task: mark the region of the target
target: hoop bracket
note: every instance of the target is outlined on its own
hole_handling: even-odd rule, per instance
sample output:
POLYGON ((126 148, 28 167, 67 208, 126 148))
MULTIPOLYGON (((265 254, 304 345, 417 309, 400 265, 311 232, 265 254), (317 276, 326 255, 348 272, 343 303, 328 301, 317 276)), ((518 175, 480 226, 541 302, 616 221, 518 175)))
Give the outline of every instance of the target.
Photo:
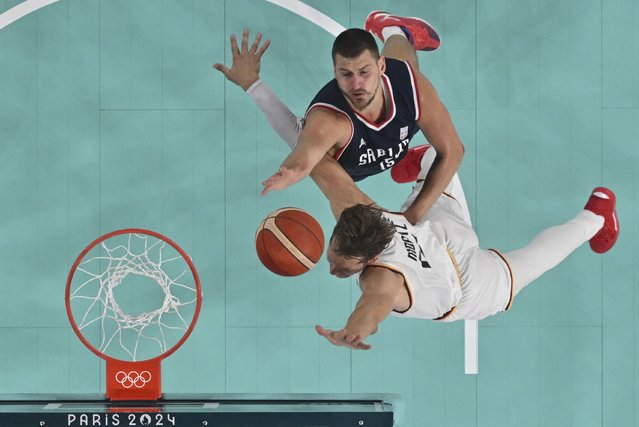
POLYGON ((158 359, 153 359, 141 362, 132 362, 109 358, 106 361, 106 374, 107 378, 106 391, 106 398, 116 401, 121 400, 158 400, 161 396, 161 361, 158 359))

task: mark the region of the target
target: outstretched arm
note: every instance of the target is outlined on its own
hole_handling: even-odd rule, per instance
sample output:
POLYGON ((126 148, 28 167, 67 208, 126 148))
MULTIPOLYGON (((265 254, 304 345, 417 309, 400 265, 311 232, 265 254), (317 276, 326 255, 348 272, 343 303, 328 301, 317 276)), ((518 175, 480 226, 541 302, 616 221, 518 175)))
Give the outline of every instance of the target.
POLYGON ((308 113, 305 125, 293 150, 282 163, 280 170, 263 182, 264 187, 262 196, 273 190, 282 190, 294 184, 310 174, 314 167, 318 164, 325 154, 334 155, 338 148, 344 145, 351 132, 351 125, 349 120, 342 115, 323 108, 314 108, 308 113), (282 167, 291 173, 282 174, 282 167))
POLYGON ((257 34, 250 48, 248 47, 249 31, 245 29, 242 36, 241 50, 238 46, 236 36, 231 34, 231 42, 232 64, 230 68, 218 62, 212 66, 225 75, 227 79, 244 89, 262 112, 271 126, 286 143, 292 148, 294 147, 302 128, 302 120, 295 115, 290 110, 271 90, 260 78, 261 57, 268 48, 271 41, 267 39, 261 46, 262 34, 257 34))
MULTIPOLYGON (((352 179, 338 163, 330 155, 325 155, 311 172, 310 176, 328 200, 335 218, 339 218, 343 210, 356 204, 362 204, 375 206, 379 208, 372 199, 360 190, 352 179)), ((281 166, 280 169, 268 180, 264 182, 265 187, 269 185, 269 180, 291 180, 290 176, 296 175, 296 171, 281 166)))
POLYGON ((418 124, 426 137, 436 151, 436 158, 425 179, 422 189, 413 203, 404 213, 409 222, 416 224, 430 208, 448 185, 460 166, 463 156, 464 148, 452 122, 449 112, 441 101, 434 87, 416 68, 414 72, 417 79, 421 114, 418 124))
POLYGON ((356 204, 372 205, 377 206, 373 200, 360 190, 352 179, 335 159, 326 154, 313 170, 310 175, 316 184, 329 201, 333 213, 337 220, 343 210, 356 204))
MULTIPOLYGON (((271 43, 267 39, 261 47, 262 34, 258 34, 250 47, 248 47, 249 31, 245 29, 242 37, 241 48, 238 46, 236 36, 231 34, 231 49, 233 60, 231 69, 220 63, 214 63, 213 67, 223 73, 228 80, 245 89, 262 111, 273 128, 287 143, 292 149, 295 145, 302 128, 301 122, 275 94, 263 83, 259 77, 261 57, 271 43)), ((334 215, 338 218, 343 209, 358 203, 369 204, 375 204, 368 196, 361 192, 352 179, 331 156, 325 155, 319 161, 317 165, 310 174, 313 179, 329 201, 334 215)), ((321 128, 324 124, 324 119, 330 119, 320 112, 316 115, 316 120, 311 126, 305 137, 308 145, 314 138, 322 137, 321 132, 317 132, 313 129, 321 128)), ((295 172, 284 166, 274 176, 285 178, 295 172)))
POLYGON ((360 284, 362 288, 362 294, 354 310, 348 320, 345 327, 340 330, 328 330, 319 325, 316 326, 316 332, 335 345, 348 347, 352 349, 360 349, 367 350, 372 347, 364 342, 368 337, 376 332, 380 323, 391 313, 404 282, 403 276, 385 268, 379 267, 368 267, 360 277, 360 284))

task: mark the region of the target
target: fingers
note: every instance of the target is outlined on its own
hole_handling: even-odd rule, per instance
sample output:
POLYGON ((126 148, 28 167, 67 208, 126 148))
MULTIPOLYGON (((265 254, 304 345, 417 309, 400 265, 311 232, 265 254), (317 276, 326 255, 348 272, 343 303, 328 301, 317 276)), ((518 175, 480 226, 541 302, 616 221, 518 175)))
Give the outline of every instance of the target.
POLYGON ((264 43, 256 52, 256 56, 259 58, 261 58, 261 57, 266 50, 267 50, 270 45, 270 39, 267 39, 264 43))
POLYGON ((275 176, 273 176, 262 182, 263 188, 261 195, 264 196, 273 188, 276 182, 275 176))
POLYGON ((327 339, 332 343, 336 345, 344 345, 340 341, 340 334, 344 334, 345 330, 336 331, 328 329, 326 329, 319 325, 315 325, 315 329, 317 333, 327 339))
POLYGON ((356 345, 355 346, 360 343, 359 336, 357 335, 347 335, 345 338, 346 342, 352 345, 356 345))
POLYGON ((328 330, 319 325, 316 325, 315 328, 316 332, 320 335, 324 337, 325 337, 329 336, 331 331, 328 330))
POLYGON ((362 343, 362 338, 358 335, 353 336, 351 335, 352 336, 347 336, 345 337, 346 343, 347 346, 352 349, 357 350, 369 350, 372 346, 363 342, 362 343))
POLYGON ((241 46, 241 52, 243 53, 247 52, 248 48, 248 41, 249 33, 248 29, 244 29, 243 32, 241 46))
POLYGON ((270 191, 279 189, 277 177, 272 177, 266 180, 267 181, 262 182, 263 188, 261 195, 264 196, 270 191))
POLYGON ((336 338, 345 333, 345 329, 342 329, 337 331, 324 328, 320 325, 316 325, 315 328, 316 332, 320 335, 325 337, 329 337, 336 338))
POLYGON ((372 348, 372 346, 361 341, 359 335, 348 334, 348 331, 344 328, 338 331, 326 329, 319 325, 315 325, 315 329, 318 334, 326 339, 333 344, 339 346, 344 346, 354 350, 368 350, 372 348))
POLYGON ((230 69, 223 64, 217 63, 213 65, 213 69, 214 68, 224 74, 226 78, 229 78, 230 69))
POLYGON ((255 38, 254 42, 252 43, 250 51, 253 53, 255 53, 258 49, 258 47, 262 38, 262 34, 260 33, 258 33, 255 38))
POLYGON ((315 325, 315 329, 318 334, 326 339, 333 344, 339 346, 344 346, 354 350, 370 350, 372 346, 361 341, 361 338, 357 335, 348 334, 348 331, 344 328, 338 331, 326 329, 319 325, 315 325))
POLYGON ((235 35, 236 34, 231 34, 230 38, 231 46, 231 51, 233 56, 235 56, 239 54, 238 46, 237 43, 237 39, 235 35))
POLYGON ((283 174, 286 170, 283 166, 278 171, 270 177, 261 183, 265 187, 261 193, 262 196, 265 196, 269 191, 274 190, 281 189, 281 186, 280 186, 283 174))
POLYGON ((344 337, 347 344, 350 348, 357 349, 364 349, 363 347, 368 346, 362 342, 363 338, 359 335, 348 335, 344 337))

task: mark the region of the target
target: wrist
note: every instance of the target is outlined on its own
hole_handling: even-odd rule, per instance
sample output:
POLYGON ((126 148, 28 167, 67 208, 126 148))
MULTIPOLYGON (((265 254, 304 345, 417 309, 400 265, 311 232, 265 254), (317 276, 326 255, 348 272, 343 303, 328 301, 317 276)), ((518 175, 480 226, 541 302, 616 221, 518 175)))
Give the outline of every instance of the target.
POLYGON ((256 78, 252 83, 248 84, 241 85, 242 88, 249 94, 258 86, 262 83, 262 80, 261 80, 258 75, 256 78))

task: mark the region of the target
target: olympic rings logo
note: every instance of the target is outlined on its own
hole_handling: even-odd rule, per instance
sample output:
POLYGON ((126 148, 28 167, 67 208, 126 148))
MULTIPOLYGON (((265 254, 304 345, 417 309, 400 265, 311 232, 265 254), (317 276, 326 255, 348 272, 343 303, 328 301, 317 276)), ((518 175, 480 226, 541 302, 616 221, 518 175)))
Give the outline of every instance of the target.
POLYGON ((147 383, 151 381, 152 377, 151 373, 147 370, 140 372, 134 371, 126 372, 122 371, 118 371, 115 375, 115 380, 125 388, 129 389, 133 387, 139 388, 143 388, 147 383))

